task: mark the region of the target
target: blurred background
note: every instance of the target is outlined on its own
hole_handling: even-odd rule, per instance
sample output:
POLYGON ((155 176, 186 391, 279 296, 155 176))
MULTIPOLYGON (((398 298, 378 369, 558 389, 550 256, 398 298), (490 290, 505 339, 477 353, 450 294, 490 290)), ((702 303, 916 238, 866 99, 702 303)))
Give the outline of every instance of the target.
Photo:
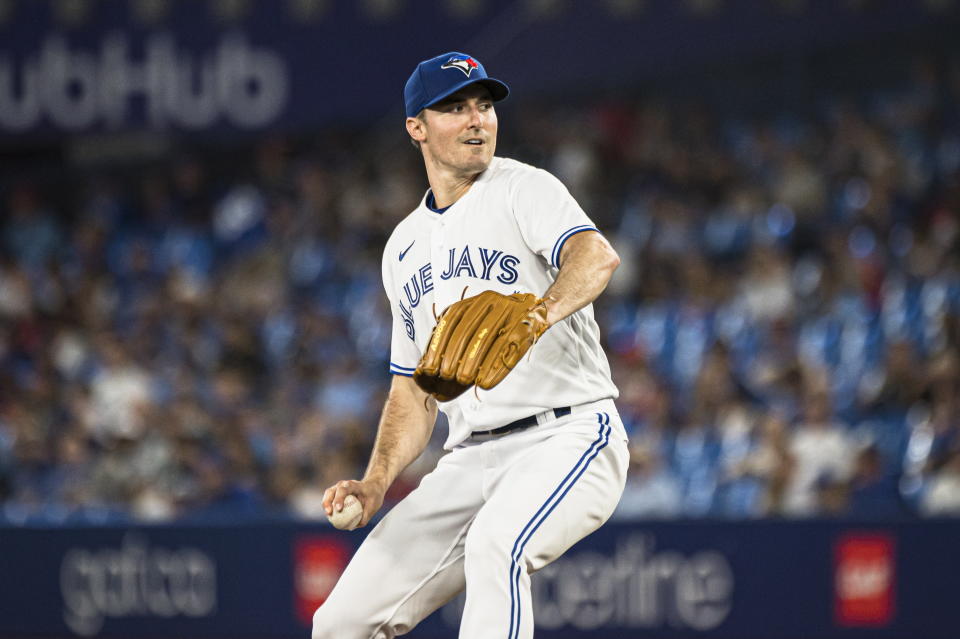
MULTIPOLYGON (((946 598, 960 583, 960 351, 960 3, 950 0, 0 0, 0 573, 0 637, 307 637, 311 610, 322 600, 362 535, 330 530, 319 504, 326 485, 363 474, 389 378, 390 311, 380 281, 380 251, 393 226, 416 206, 427 186, 421 160, 403 131, 402 86, 416 62, 448 50, 467 51, 512 87, 511 99, 498 105, 501 154, 547 168, 562 180, 621 254, 622 266, 595 306, 631 440, 631 474, 614 522, 536 580, 539 634, 546 637, 954 637, 960 618, 946 598)), ((428 451, 393 485, 388 502, 404 497, 441 456, 442 423, 428 451)), ((410 635, 427 638, 456 632, 456 605, 410 635)))

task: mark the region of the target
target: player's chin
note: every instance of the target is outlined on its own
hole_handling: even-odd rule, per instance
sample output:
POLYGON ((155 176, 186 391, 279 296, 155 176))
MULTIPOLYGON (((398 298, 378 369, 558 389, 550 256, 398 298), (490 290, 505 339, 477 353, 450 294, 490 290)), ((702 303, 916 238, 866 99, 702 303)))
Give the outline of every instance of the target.
POLYGON ((462 168, 472 171, 483 171, 488 167, 493 157, 493 148, 486 145, 475 148, 470 148, 462 157, 462 168))

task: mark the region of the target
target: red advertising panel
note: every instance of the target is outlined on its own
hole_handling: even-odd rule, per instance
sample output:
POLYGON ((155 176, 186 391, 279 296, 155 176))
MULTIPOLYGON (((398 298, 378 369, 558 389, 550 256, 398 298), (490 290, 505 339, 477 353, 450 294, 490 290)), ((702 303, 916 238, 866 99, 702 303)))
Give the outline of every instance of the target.
POLYGON ((854 533, 842 536, 835 545, 835 615, 838 625, 848 627, 875 627, 889 625, 895 613, 895 545, 893 536, 885 533, 854 533))
POLYGON ((311 624, 314 611, 326 600, 349 561, 353 548, 335 535, 300 536, 294 547, 294 603, 297 616, 306 626, 311 624))

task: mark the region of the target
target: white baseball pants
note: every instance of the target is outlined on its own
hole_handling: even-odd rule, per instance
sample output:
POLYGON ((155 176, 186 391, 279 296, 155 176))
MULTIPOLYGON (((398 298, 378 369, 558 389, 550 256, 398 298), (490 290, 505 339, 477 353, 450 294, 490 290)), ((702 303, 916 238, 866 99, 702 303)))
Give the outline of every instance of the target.
POLYGON ((623 490, 628 464, 627 436, 611 399, 575 407, 570 415, 505 435, 474 437, 441 458, 435 470, 424 477, 419 487, 393 508, 370 533, 352 559, 326 602, 315 612, 312 639, 389 639, 403 634, 466 588, 466 601, 459 633, 460 639, 531 639, 534 628, 530 592, 530 574, 555 560, 573 544, 601 526, 614 511, 623 490))

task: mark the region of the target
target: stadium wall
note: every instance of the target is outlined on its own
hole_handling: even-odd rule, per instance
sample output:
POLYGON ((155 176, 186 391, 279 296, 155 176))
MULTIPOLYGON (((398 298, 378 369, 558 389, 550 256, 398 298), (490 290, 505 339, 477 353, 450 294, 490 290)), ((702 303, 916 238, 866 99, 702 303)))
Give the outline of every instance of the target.
MULTIPOLYGON (((573 548, 568 554, 533 577, 538 636, 546 639, 635 637, 797 639, 863 637, 947 639, 960 627, 960 609, 954 599, 960 588, 960 521, 886 523, 817 521, 696 522, 637 524, 611 523, 573 548)), ((0 637, 249 638, 308 637, 311 613, 326 596, 364 534, 339 532, 327 526, 283 522, 240 524, 208 524, 132 527, 12 527, 0 529, 0 637)), ((453 636, 462 602, 456 600, 421 624, 409 637, 423 639, 453 636)))

